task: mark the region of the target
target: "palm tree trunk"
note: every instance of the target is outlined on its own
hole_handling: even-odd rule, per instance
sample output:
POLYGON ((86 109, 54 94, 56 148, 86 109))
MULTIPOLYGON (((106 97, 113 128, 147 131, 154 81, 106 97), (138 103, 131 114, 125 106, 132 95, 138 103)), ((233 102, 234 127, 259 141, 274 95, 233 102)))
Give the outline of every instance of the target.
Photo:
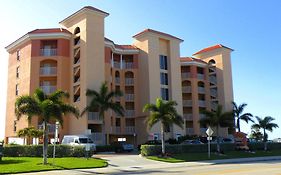
POLYGON ((161 135, 162 149, 162 154, 165 155, 165 145, 164 132, 164 125, 165 124, 161 123, 161 135))
POLYGON ((220 140, 219 133, 219 126, 216 127, 217 133, 217 152, 220 153, 220 147, 219 138, 220 140))
POLYGON ((237 118, 237 124, 238 132, 242 131, 240 129, 240 120, 241 119, 237 118))
POLYGON ((266 134, 265 129, 263 129, 264 131, 263 130, 264 135, 263 139, 264 145, 264 151, 267 151, 267 147, 266 134))
POLYGON ((46 165, 47 163, 47 159, 48 143, 48 129, 47 122, 45 121, 43 121, 43 133, 44 131, 43 138, 43 164, 46 165))

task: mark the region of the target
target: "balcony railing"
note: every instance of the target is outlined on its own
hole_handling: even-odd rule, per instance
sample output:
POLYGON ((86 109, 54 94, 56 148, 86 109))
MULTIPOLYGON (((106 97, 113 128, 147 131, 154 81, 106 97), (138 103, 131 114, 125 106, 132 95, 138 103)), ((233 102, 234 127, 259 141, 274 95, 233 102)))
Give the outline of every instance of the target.
POLYGON ((97 121, 102 122, 102 118, 100 116, 98 112, 88 112, 88 120, 93 121, 97 121))
POLYGON ((133 69, 133 63, 131 62, 123 62, 123 65, 125 69, 133 69))
POLYGON ((113 67, 119 69, 120 69, 120 62, 113 62, 113 67))
POLYGON ((218 105, 217 103, 211 103, 211 108, 212 110, 216 110, 218 105))
POLYGON ((205 88, 203 87, 198 87, 198 93, 204 94, 205 92, 205 88))
POLYGON ((40 49, 40 55, 43 56, 57 56, 57 49, 40 49))
POLYGON ((206 107, 206 101, 202 100, 199 100, 198 103, 199 107, 206 107))
POLYGON ((121 133, 121 127, 119 126, 115 126, 113 130, 113 132, 117 133, 121 133))
POLYGON ((125 129, 126 134, 134 134, 135 132, 135 126, 126 126, 125 129))
POLYGON ((183 100, 183 106, 188 106, 188 107, 192 106, 192 100, 183 100))
POLYGON ((183 72, 185 73, 181 73, 181 75, 182 79, 186 79, 191 77, 191 73, 187 72, 183 72))
POLYGON ((134 117, 135 113, 135 110, 125 110, 125 116, 130 117, 134 117))
POLYGON ((57 73, 57 67, 40 67, 40 75, 56 75, 57 73))
POLYGON ((104 135, 102 132, 92 132, 89 136, 91 140, 95 142, 99 142, 103 140, 104 138, 103 139, 104 135))
POLYGON ((211 89, 210 92, 211 96, 216 97, 217 95, 217 91, 213 89, 211 89))
POLYGON ((120 84, 120 78, 119 77, 115 77, 115 84, 120 84))
POLYGON ((134 79, 132 78, 125 78, 125 85, 134 85, 134 79))
POLYGON ((210 82, 214 84, 218 83, 217 82, 217 80, 215 76, 210 76, 209 79, 210 82))
POLYGON ((194 133, 194 128, 186 128, 186 134, 191 135, 195 134, 194 133))
POLYGON ((192 121, 193 119, 193 118, 192 114, 183 114, 183 117, 188 121, 192 121))
MULTIPOLYGON (((55 132, 56 126, 55 124, 47 124, 48 133, 51 134, 55 132)), ((43 130, 44 127, 43 124, 39 124, 41 125, 38 125, 38 129, 41 130, 43 130)))
POLYGON ((182 92, 185 93, 191 93, 191 86, 183 86, 182 88, 182 92))
POLYGON ((197 77, 199 80, 204 80, 204 74, 199 74, 198 72, 197 77))
POLYGON ((41 90, 42 89, 45 94, 50 94, 56 91, 56 86, 52 86, 48 85, 50 86, 40 86, 41 90))
POLYGON ((128 101, 134 101, 134 94, 125 94, 125 100, 128 101))

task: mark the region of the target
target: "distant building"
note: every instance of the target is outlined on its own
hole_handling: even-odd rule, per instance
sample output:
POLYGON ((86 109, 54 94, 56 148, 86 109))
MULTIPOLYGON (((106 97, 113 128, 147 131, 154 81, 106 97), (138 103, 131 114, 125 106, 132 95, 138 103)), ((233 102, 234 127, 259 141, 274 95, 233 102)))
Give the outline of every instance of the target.
MULTIPOLYGON (((205 135, 206 126, 200 126, 198 120, 205 116, 199 112, 206 109, 214 110, 218 104, 222 104, 225 110, 231 110, 233 98, 231 66, 231 49, 220 44, 206 48, 196 53, 191 57, 180 57, 180 44, 183 40, 171 35, 150 29, 145 30, 133 36, 134 40, 133 45, 119 45, 104 37, 104 20, 109 14, 93 7, 87 6, 74 13, 60 22, 63 29, 58 28, 33 30, 12 43, 6 47, 9 54, 7 107, 5 137, 6 143, 11 138, 16 137, 16 131, 29 125, 24 117, 16 121, 14 110, 14 104, 17 97, 26 94, 33 94, 34 90, 39 87, 47 94, 52 93, 59 88, 70 93, 70 98, 68 102, 76 106, 82 111, 90 100, 85 94, 87 89, 93 89, 98 90, 101 84, 106 81, 111 90, 119 89, 124 92, 124 97, 114 99, 126 108, 125 117, 121 117, 110 111, 105 114, 104 124, 96 111, 86 113, 82 118, 65 117, 64 127, 60 131, 60 138, 67 134, 87 134, 98 144, 103 144, 124 138, 129 142, 136 144, 142 143, 148 140, 160 138, 160 125, 156 125, 149 131, 146 126, 145 121, 148 114, 141 111, 145 103, 155 103, 156 97, 161 97, 165 100, 174 100, 178 103, 177 110, 185 119, 184 129, 174 126, 170 126, 167 138, 175 138, 182 135, 205 135)), ((41 128, 42 120, 34 117, 30 125, 41 128)), ((49 123, 50 138, 54 133, 55 123, 49 123)), ((227 136, 227 129, 222 132, 227 136)))

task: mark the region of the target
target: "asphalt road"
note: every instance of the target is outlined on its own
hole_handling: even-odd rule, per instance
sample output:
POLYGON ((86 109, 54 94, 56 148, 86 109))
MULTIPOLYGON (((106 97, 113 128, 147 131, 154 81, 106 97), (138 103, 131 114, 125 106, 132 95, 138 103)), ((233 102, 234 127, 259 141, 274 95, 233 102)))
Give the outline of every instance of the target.
POLYGON ((196 162, 174 163, 167 163, 149 160, 146 159, 137 155, 125 155, 105 154, 103 155, 95 155, 101 158, 108 160, 109 166, 105 168, 91 169, 68 170, 60 171, 41 172, 33 173, 27 173, 30 175, 46 175, 52 174, 67 175, 90 174, 130 174, 171 174, 176 175, 180 174, 189 175, 254 175, 281 175, 281 160, 269 161, 262 161, 247 163, 217 164, 213 162, 196 162))

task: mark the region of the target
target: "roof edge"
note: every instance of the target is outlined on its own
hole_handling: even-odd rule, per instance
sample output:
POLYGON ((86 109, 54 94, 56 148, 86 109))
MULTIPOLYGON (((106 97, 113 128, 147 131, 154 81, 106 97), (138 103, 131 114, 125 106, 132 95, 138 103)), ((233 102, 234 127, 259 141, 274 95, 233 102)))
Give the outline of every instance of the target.
POLYGON ((137 37, 149 32, 154 33, 168 37, 176 39, 181 41, 182 43, 184 40, 174 36, 167 33, 162 32, 158 31, 148 28, 138 33, 131 37, 136 38, 137 38, 137 37))

